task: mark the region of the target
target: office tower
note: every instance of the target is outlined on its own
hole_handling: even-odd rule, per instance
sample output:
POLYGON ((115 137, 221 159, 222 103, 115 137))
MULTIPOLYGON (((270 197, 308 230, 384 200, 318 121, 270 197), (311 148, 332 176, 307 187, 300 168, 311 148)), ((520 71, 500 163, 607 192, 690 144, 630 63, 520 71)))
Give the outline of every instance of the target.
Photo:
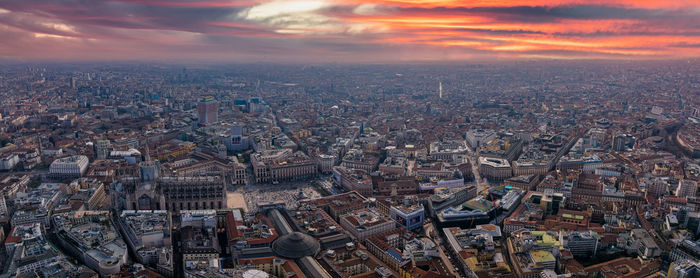
POLYGON ((213 123, 218 121, 218 108, 219 104, 212 96, 208 96, 202 98, 198 105, 198 111, 199 119, 200 123, 208 124, 209 123, 213 123))

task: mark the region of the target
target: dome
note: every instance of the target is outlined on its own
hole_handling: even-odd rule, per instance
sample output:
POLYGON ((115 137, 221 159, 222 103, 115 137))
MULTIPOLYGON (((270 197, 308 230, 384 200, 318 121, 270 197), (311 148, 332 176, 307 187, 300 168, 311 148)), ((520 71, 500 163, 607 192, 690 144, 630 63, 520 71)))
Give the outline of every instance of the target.
POLYGON ((316 239, 309 235, 298 232, 293 232, 291 233, 280 237, 272 244, 273 251, 279 256, 291 259, 295 259, 315 255, 320 249, 320 243, 316 239))

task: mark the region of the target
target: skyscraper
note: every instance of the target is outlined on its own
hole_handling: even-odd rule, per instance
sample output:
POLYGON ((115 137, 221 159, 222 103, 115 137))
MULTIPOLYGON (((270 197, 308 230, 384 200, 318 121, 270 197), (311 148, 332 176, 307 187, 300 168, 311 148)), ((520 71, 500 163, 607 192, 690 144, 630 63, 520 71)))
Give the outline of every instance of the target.
POLYGON ((213 123, 218 121, 218 109, 219 103, 211 96, 207 96, 202 98, 198 105, 198 111, 199 119, 200 123, 208 124, 209 123, 213 123))

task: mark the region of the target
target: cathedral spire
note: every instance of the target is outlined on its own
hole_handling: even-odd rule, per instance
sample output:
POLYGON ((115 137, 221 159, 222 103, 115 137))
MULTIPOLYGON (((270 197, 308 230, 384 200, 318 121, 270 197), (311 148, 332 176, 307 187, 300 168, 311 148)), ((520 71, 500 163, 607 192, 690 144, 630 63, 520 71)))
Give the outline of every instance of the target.
POLYGON ((145 161, 151 161, 150 152, 149 148, 148 139, 146 139, 145 146, 145 161))

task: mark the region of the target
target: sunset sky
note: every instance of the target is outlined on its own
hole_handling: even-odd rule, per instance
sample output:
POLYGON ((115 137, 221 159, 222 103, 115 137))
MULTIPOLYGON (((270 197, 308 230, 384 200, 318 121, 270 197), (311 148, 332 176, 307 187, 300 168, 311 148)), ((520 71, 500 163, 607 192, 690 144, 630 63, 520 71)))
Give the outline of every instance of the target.
POLYGON ((237 0, 1 0, 0 5, 0 59, 28 61, 190 61, 377 62, 444 61, 465 60, 530 58, 555 59, 648 59, 693 58, 700 56, 700 1, 599 0, 585 1, 569 0, 461 1, 393 0, 377 1, 355 0, 237 0))

